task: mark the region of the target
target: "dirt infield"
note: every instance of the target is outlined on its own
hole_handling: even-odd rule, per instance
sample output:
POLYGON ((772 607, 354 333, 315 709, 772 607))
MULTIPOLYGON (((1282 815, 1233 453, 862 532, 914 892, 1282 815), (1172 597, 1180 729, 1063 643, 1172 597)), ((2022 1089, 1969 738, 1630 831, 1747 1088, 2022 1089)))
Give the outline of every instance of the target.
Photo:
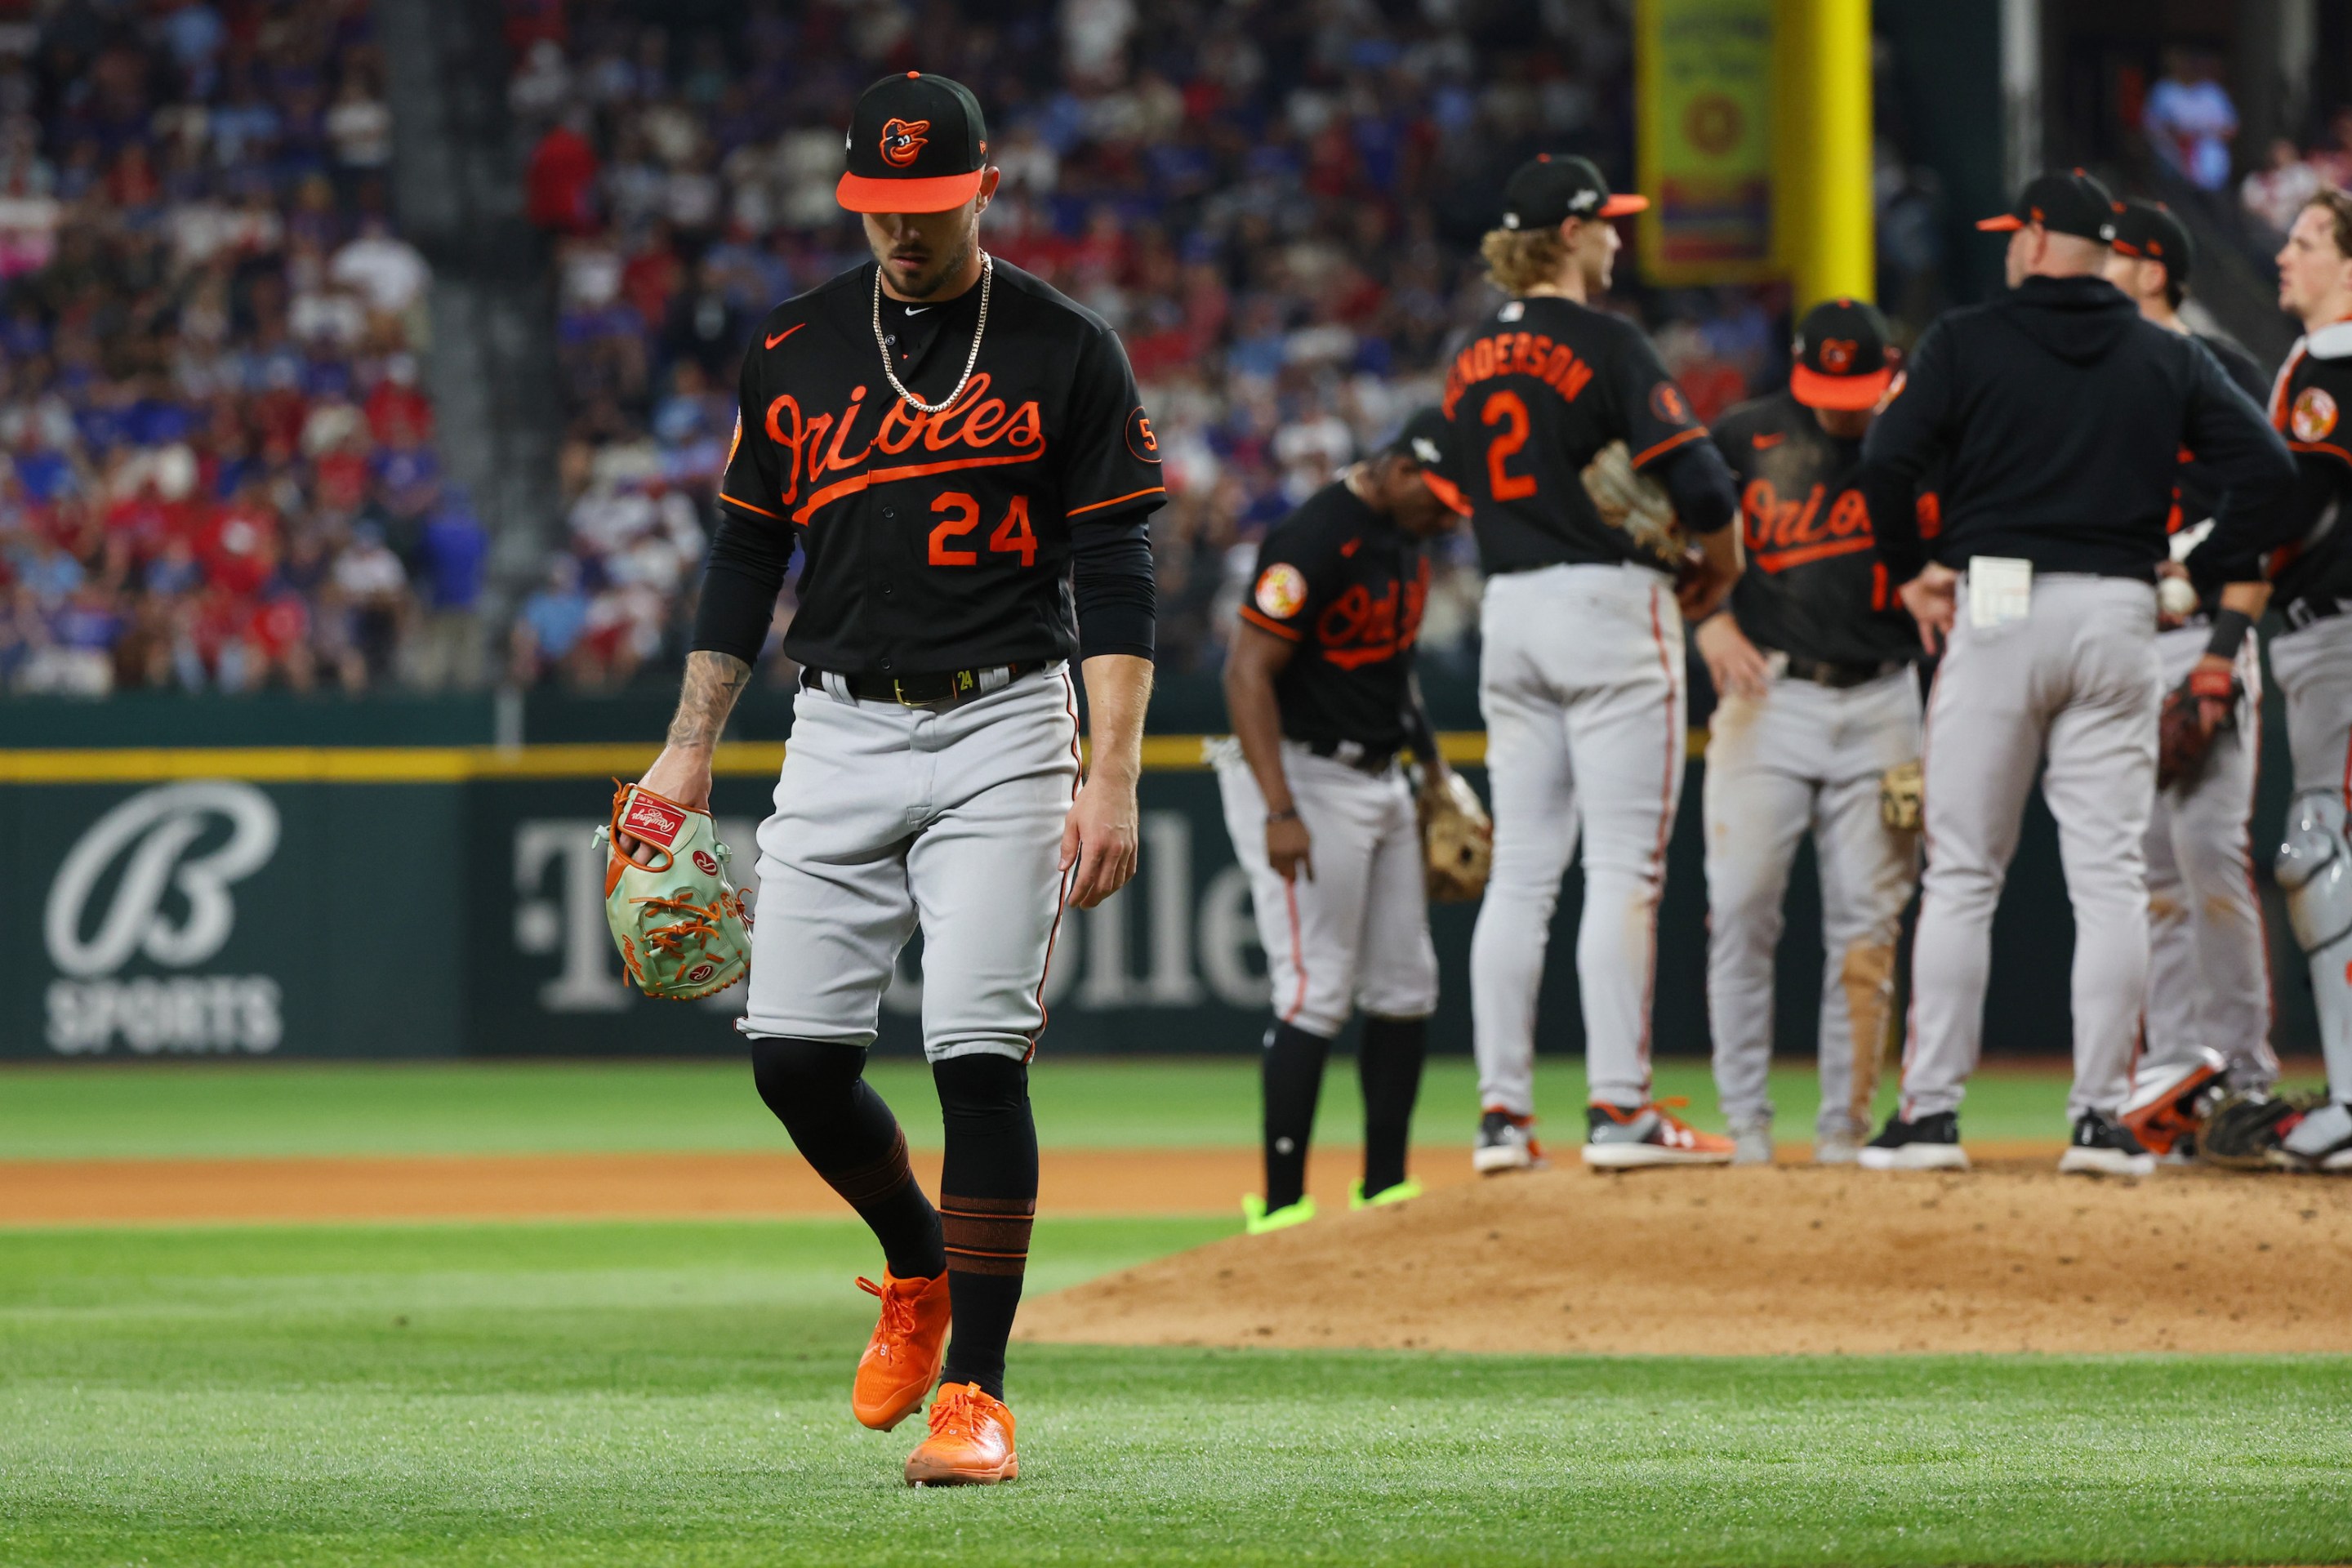
POLYGON ((1958 1174, 1891 1175, 1807 1168, 1650 1172, 1606 1177, 1570 1168, 1458 1186, 1394 1208, 1333 1216, 1264 1237, 1237 1237, 1076 1287, 1024 1306, 1021 1337, 1063 1342, 1647 1353, 1863 1353, 1901 1352, 2352 1352, 2352 1182, 2186 1170, 2136 1183, 2060 1176, 2038 1159, 1958 1174))
MULTIPOLYGON (((845 1205, 796 1154, 778 1152, 56 1161, 0 1161, 0 1225, 166 1222, 561 1217, 844 1216, 845 1205)), ((1239 1195, 1261 1185, 1257 1154, 1250 1149, 1048 1150, 1042 1157, 1041 1213, 1080 1215, 1236 1214, 1239 1195)), ((1343 1212, 1360 1152, 1333 1147, 1316 1151, 1311 1189, 1328 1211, 1343 1212)), ((1415 1171, 1434 1191, 1474 1180, 1462 1150, 1418 1152, 1415 1171)), ((929 1190, 937 1192, 938 1152, 916 1152, 912 1163, 929 1190)))

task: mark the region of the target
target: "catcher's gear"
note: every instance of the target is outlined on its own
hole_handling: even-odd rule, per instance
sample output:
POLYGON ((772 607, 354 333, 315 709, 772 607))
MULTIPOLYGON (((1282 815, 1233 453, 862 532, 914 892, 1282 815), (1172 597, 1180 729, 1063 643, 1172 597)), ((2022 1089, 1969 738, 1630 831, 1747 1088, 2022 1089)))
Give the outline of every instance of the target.
POLYGON ((1667 571, 1679 573, 1687 563, 1690 546, 1663 483, 1634 469, 1627 444, 1621 440, 1605 445, 1580 473, 1580 481, 1602 521, 1627 533, 1640 551, 1667 571))
POLYGON ((2200 1047, 2190 1062, 2140 1068, 2117 1118, 2148 1152, 2160 1156, 2193 1153, 2197 1139, 2214 1106, 2225 1098, 2227 1064, 2219 1053, 2200 1047))
POLYGON ((2234 724, 2236 709, 2243 689, 2234 674, 2193 669, 2185 679, 2165 696, 2159 714, 2158 788, 2193 785, 2205 770, 2214 739, 2234 724), (2200 710, 2205 701, 2221 701, 2227 705, 2220 721, 2208 730, 2200 710))
POLYGON ((1441 902, 1470 901, 1481 896, 1487 879, 1492 856, 1492 824, 1475 791, 1459 774, 1448 772, 1443 782, 1423 790, 1418 798, 1418 816, 1424 847, 1427 893, 1431 900, 1441 902))
POLYGON ((1880 783, 1879 803, 1881 820, 1889 830, 1901 833, 1915 833, 1921 829, 1924 807, 1924 774, 1921 763, 1914 759, 1893 766, 1883 773, 1880 783))
POLYGON ((2259 1170, 2271 1168, 2283 1135, 2282 1127, 2313 1101, 2300 1097, 2282 1097, 2257 1090, 2226 1094, 2206 1117, 2198 1150, 2199 1157, 2208 1163, 2231 1168, 2259 1170))
POLYGON ((648 998, 692 1000, 713 994, 746 978, 749 971, 751 920, 743 897, 725 875, 732 851, 718 839, 710 814, 677 804, 635 784, 616 784, 611 821, 593 835, 608 850, 605 887, 607 921, 629 977, 648 998), (622 851, 617 841, 624 833, 653 851, 653 864, 641 865, 622 851))

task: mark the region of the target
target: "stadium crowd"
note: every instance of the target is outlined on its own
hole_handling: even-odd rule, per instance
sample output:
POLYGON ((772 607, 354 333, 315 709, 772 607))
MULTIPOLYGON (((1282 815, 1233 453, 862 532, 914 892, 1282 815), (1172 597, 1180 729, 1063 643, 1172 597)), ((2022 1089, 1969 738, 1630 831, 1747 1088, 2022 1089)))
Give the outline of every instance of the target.
POLYGON ((430 405, 417 384, 429 271, 388 221, 392 126, 365 0, 247 0, 136 5, 67 3, 0 11, 0 682, 14 689, 96 693, 122 686, 362 688, 400 675, 425 685, 480 678, 468 621, 481 595, 485 534, 460 493, 440 482, 430 405))
MULTIPOLYGON (((1005 184, 985 230, 994 252, 1052 280, 1120 328, 1166 443, 1171 504, 1156 519, 1163 661, 1172 669, 1216 664, 1239 571, 1263 528, 1433 395, 1442 345, 1485 305, 1473 252, 1505 169, 1538 145, 1584 148, 1621 174, 1631 166, 1630 33, 1622 0, 1549 0, 1542 7, 1208 4, 1203 0, 1008 0, 1004 5, 753 3, 725 30, 650 24, 622 0, 506 0, 503 14, 529 215, 549 235, 557 299, 565 534, 541 581, 489 626, 484 524, 440 468, 417 364, 429 347, 429 268, 391 225, 392 120, 366 0, 63 0, 0 12, 0 679, 15 691, 557 682, 596 689, 654 674, 677 658, 730 429, 740 346, 770 304, 864 259, 860 232, 832 200, 848 103, 875 75, 918 66, 966 79, 987 103, 1005 184)), ((1620 306, 1643 312, 1703 414, 1783 374, 1787 300, 1767 289, 1651 296, 1621 277, 1620 306)), ((1476 581, 1463 541, 1433 595, 1425 634, 1436 659, 1470 660, 1476 581)), ((1907 199, 1899 164, 1882 195, 1907 199)))

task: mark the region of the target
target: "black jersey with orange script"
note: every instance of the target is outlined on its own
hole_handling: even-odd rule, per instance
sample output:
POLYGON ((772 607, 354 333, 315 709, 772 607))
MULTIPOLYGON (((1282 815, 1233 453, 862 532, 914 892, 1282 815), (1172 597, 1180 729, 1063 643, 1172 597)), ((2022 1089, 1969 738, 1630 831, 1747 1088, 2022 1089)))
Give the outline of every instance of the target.
POLYGON ((2275 384, 2269 408, 2273 425, 2286 437, 2298 468, 2294 523, 2298 537, 2268 557, 2268 574, 2273 585, 2273 605, 2293 628, 2324 616, 2352 612, 2352 323, 2337 323, 2298 342, 2275 384))
POLYGON ((1339 481, 1320 489, 1269 531, 1260 549, 1253 589, 1239 611, 1245 623, 1297 646, 1274 683, 1284 735, 1306 742, 1355 742, 1373 752, 1395 751, 1406 742, 1412 664, 1428 591, 1431 569, 1422 546, 1339 481))
POLYGON ((1707 433, 1638 328, 1622 318, 1559 297, 1540 296, 1507 300, 1453 359, 1442 404, 1454 432, 1482 565, 1491 574, 1568 563, 1653 563, 1624 531, 1601 521, 1580 477, 1598 451, 1612 441, 1625 441, 1637 470, 1706 437, 1707 433))
POLYGON ((1759 647, 1832 664, 1874 664, 1916 658, 1922 650, 1913 620, 1895 597, 1876 553, 1868 505, 1852 482, 1861 463, 1862 441, 1833 437, 1813 412, 1785 390, 1732 408, 1715 426, 1714 439, 1738 481, 1747 567, 1727 601, 1740 630, 1759 647))
POLYGON ((982 328, 980 285, 935 308, 885 302, 885 345, 876 342, 875 267, 869 263, 775 308, 748 350, 741 376, 740 425, 719 498, 734 514, 796 536, 805 557, 784 652, 802 665, 845 674, 917 674, 1073 656, 1078 640, 1069 579, 1073 533, 1098 530, 1137 534, 1164 498, 1156 441, 1119 340, 1102 320, 1032 276, 996 259, 982 328), (884 374, 887 353, 902 384, 928 403, 946 398, 963 373, 975 329, 983 334, 974 373, 950 408, 927 415, 903 401, 884 374))

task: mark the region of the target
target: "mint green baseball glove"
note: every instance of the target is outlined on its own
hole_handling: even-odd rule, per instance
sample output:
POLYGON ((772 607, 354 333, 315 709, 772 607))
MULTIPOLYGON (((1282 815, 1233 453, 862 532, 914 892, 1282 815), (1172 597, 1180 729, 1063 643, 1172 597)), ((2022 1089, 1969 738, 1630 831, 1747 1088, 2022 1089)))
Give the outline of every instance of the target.
POLYGON ((746 978, 749 968, 751 917, 742 896, 725 875, 732 851, 718 839, 711 816, 617 780, 611 823, 596 830, 595 840, 607 847, 606 907, 608 923, 630 978, 649 999, 695 1000, 717 993, 746 978), (624 833, 653 851, 654 865, 640 865, 620 850, 617 839, 624 833))

